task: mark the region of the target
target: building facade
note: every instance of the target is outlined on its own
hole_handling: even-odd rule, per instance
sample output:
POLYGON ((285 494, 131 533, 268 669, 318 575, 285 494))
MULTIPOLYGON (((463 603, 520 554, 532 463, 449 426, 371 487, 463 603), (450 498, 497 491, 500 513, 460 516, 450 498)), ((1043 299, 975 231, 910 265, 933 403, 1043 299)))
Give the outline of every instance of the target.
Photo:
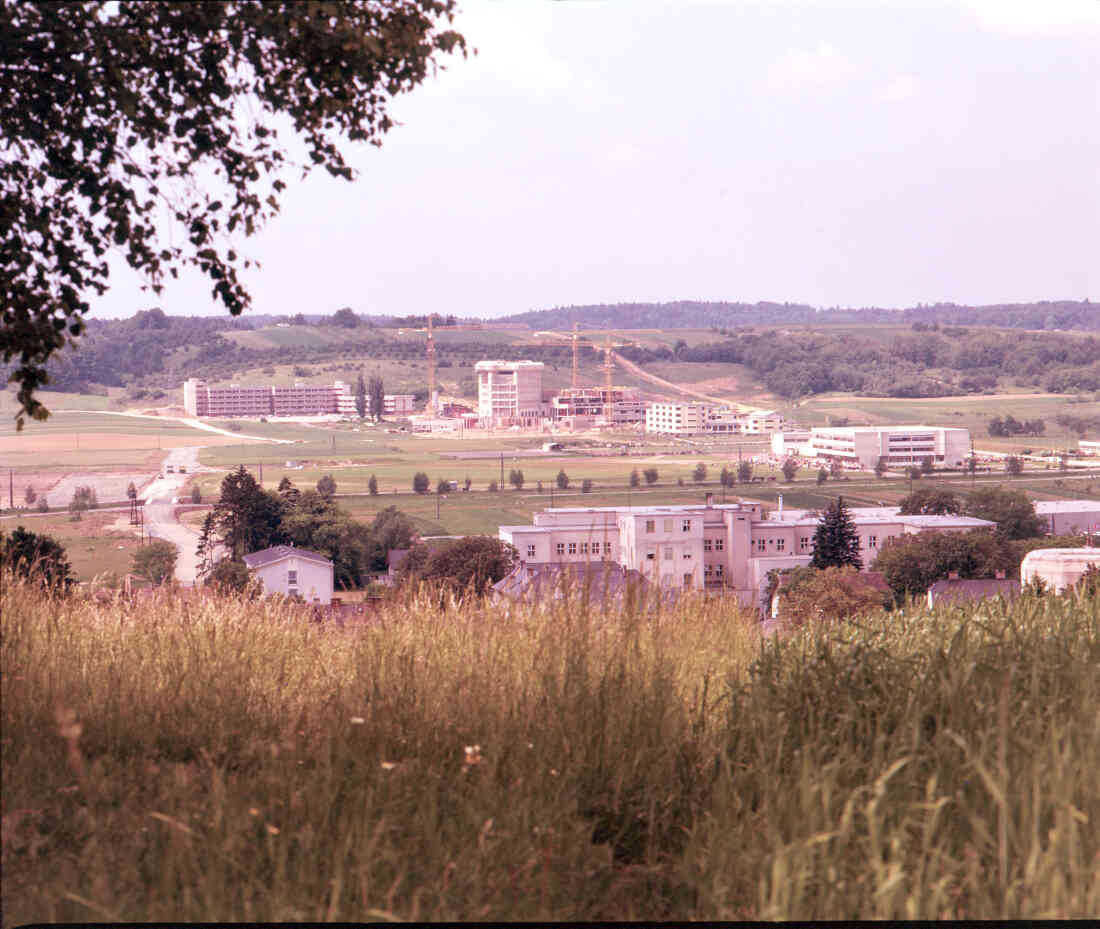
POLYGON ((265 594, 280 593, 289 596, 299 596, 307 602, 328 605, 332 602, 334 573, 333 562, 322 554, 289 546, 280 545, 244 556, 244 562, 254 577, 261 581, 265 594))
POLYGON ((736 411, 729 407, 699 402, 662 402, 649 404, 646 409, 646 432, 675 435, 712 434, 751 435, 767 435, 781 432, 786 426, 783 414, 773 410, 736 411))
MULTIPOLYGON (((608 560, 640 573, 651 583, 663 589, 688 589, 730 593, 746 605, 759 606, 769 572, 808 564, 813 554, 813 539, 820 518, 799 511, 766 517, 761 503, 746 502, 717 505, 710 503, 651 507, 605 507, 552 509, 536 513, 531 526, 500 526, 499 537, 515 546, 522 561, 531 564, 561 564, 608 560)), ((865 569, 869 569, 881 547, 891 537, 930 530, 959 531, 993 526, 989 521, 959 516, 902 516, 874 511, 873 515, 853 510, 865 569)))
POLYGON ((930 458, 934 466, 945 468, 961 468, 970 456, 970 436, 968 428, 938 427, 920 425, 813 428, 806 449, 809 457, 832 461, 872 471, 882 457, 888 468, 904 468, 920 464, 926 458, 930 458))
POLYGON ((647 404, 639 396, 637 391, 623 387, 613 387, 609 390, 605 386, 566 388, 551 400, 551 416, 557 422, 575 427, 592 425, 598 422, 606 422, 609 407, 612 425, 629 425, 645 422, 647 404))
POLYGON ((486 427, 532 426, 537 424, 549 414, 549 406, 542 400, 542 383, 543 363, 528 360, 514 361, 493 360, 476 362, 475 373, 478 385, 478 413, 481 424, 486 427))
MULTIPOLYGON (((330 385, 315 385, 311 384, 244 386, 233 384, 226 386, 212 386, 203 380, 191 378, 183 383, 184 409, 189 415, 201 417, 246 417, 277 416, 284 417, 330 415, 357 416, 356 400, 352 387, 339 380, 330 385)), ((384 414, 402 416, 413 411, 414 398, 413 394, 387 394, 384 398, 384 414)), ((370 412, 370 395, 366 399, 366 410, 370 412)))

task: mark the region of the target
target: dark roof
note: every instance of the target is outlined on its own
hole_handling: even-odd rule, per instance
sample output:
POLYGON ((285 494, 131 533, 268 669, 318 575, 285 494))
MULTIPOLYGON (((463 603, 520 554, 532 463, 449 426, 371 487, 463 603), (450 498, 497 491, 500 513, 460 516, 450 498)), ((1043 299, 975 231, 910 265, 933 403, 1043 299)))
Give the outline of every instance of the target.
POLYGON ((572 593, 587 596, 589 600, 619 599, 628 589, 638 593, 648 591, 650 584, 639 571, 623 568, 619 563, 603 561, 528 565, 522 562, 509 574, 492 586, 494 593, 512 599, 520 599, 530 596, 559 598, 572 593))
POLYGON ((243 560, 248 568, 253 569, 277 562, 291 556, 296 556, 308 561, 328 565, 332 564, 331 560, 322 554, 292 546, 279 545, 246 555, 243 560))
POLYGON ((992 578, 984 579, 946 579, 937 581, 931 585, 928 592, 933 604, 937 602, 950 603, 964 603, 999 596, 1011 599, 1019 595, 1021 586, 1019 581, 1012 579, 992 578))

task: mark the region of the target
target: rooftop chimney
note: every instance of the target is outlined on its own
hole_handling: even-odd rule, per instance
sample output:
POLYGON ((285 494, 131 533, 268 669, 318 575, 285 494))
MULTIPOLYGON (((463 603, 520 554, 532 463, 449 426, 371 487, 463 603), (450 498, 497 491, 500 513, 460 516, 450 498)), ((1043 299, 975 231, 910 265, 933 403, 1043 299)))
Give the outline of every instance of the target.
POLYGON ((1005 579, 1006 575, 1005 570, 996 570, 995 573, 995 579, 1005 579))
POLYGON ((705 507, 711 507, 713 503, 713 493, 707 492, 705 495, 705 507))
POLYGON ((948 577, 949 580, 959 580, 959 573, 956 571, 950 571, 948 577))
POLYGON ((781 520, 783 517, 783 498, 782 494, 778 494, 778 506, 777 519, 781 520))

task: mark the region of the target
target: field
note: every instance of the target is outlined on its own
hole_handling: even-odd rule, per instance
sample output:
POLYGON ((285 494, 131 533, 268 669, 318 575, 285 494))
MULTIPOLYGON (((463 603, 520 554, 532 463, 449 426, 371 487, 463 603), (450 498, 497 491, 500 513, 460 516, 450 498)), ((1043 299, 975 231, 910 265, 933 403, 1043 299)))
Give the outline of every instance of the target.
POLYGON ((687 599, 663 611, 570 599, 501 609, 414 596, 383 606, 373 625, 343 630, 310 623, 293 605, 167 596, 134 604, 44 599, 7 575, 0 586, 3 822, 3 926, 33 922, 477 920, 481 921, 975 919, 1092 918, 1100 905, 1100 601, 1028 594, 1009 609, 997 602, 974 611, 919 608, 767 639, 728 601, 687 599))
POLYGON ((73 522, 67 514, 0 518, 0 531, 10 532, 20 525, 30 532, 49 535, 64 547, 75 575, 79 581, 91 581, 96 575, 109 571, 121 575, 131 571, 134 551, 139 547, 140 538, 131 532, 126 510, 112 510, 104 512, 92 510, 84 513, 81 520, 73 522))

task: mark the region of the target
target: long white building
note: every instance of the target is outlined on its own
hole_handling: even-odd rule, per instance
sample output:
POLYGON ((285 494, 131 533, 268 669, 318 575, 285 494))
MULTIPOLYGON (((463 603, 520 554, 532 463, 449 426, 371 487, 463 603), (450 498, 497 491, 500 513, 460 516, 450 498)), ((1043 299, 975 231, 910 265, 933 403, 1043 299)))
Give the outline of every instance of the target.
POLYGON ((536 425, 549 414, 549 405, 544 403, 542 395, 542 375, 545 363, 528 360, 514 361, 493 360, 476 362, 475 369, 478 386, 478 412, 480 424, 486 427, 529 426, 536 425))
POLYGON ((780 432, 785 426, 783 415, 776 410, 755 410, 740 412, 727 407, 704 402, 656 402, 647 404, 645 418, 645 431, 651 433, 677 435, 711 434, 760 435, 780 432))
MULTIPOLYGON (((769 571, 809 564, 818 517, 799 512, 765 519, 762 504, 746 502, 719 505, 708 503, 687 505, 550 509, 535 514, 533 526, 500 526, 499 537, 515 546, 522 562, 542 564, 613 561, 627 569, 635 569, 660 588, 722 591, 736 595, 744 605, 759 605, 769 571)), ((903 516, 885 513, 864 514, 853 510, 865 569, 871 568, 878 551, 888 538, 930 530, 962 531, 994 525, 990 521, 958 516, 903 516)))
POLYGON ((925 457, 931 458, 934 467, 949 468, 963 467, 970 454, 970 434, 967 428, 918 425, 841 427, 812 428, 808 442, 794 451, 811 458, 835 461, 873 471, 880 458, 884 458, 888 468, 903 468, 920 464, 925 457))

